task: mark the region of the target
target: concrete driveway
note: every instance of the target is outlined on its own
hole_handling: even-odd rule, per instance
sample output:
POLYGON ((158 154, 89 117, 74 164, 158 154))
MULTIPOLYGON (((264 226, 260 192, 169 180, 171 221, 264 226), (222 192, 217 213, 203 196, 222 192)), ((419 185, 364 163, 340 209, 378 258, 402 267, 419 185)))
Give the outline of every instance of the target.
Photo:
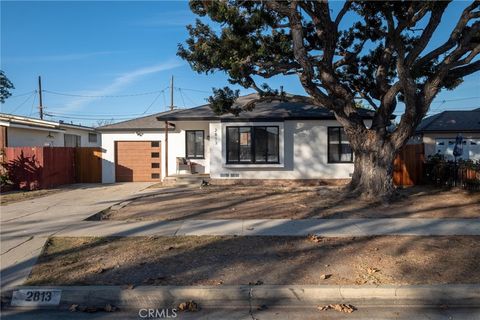
POLYGON ((1 249, 1 286, 3 290, 22 283, 28 275, 38 256, 47 238, 66 228, 70 227, 90 216, 115 204, 140 195, 155 193, 155 190, 146 189, 151 183, 123 183, 106 185, 98 184, 79 184, 66 187, 67 191, 54 194, 47 196, 15 203, 0 207, 1 235, 0 245, 1 249))

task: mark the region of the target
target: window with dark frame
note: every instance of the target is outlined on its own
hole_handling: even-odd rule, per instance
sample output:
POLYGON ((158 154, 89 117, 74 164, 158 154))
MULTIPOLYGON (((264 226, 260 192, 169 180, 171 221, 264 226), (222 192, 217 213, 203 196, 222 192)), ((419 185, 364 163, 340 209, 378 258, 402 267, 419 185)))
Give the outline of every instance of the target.
POLYGON ((89 143, 97 143, 97 133, 88 133, 88 139, 89 143))
POLYGON ((231 164, 240 163, 270 164, 275 163, 279 163, 279 126, 230 126, 226 128, 226 138, 227 142, 226 147, 227 163, 231 164))
POLYGON ((204 130, 186 130, 186 158, 191 159, 204 159, 204 130))
POLYGON ((328 163, 353 163, 353 152, 350 146, 349 141, 344 131, 343 127, 328 127, 328 163))

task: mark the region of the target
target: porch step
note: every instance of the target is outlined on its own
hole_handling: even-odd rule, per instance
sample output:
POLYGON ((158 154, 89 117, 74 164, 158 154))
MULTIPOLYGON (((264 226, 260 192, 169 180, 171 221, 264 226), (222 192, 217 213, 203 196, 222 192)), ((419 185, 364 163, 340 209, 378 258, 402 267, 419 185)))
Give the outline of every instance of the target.
POLYGON ((163 185, 168 186, 179 186, 177 187, 183 186, 187 187, 188 186, 193 187, 197 186, 200 187, 202 183, 202 181, 210 181, 210 176, 207 174, 192 174, 190 175, 177 175, 165 177, 163 181, 163 185))

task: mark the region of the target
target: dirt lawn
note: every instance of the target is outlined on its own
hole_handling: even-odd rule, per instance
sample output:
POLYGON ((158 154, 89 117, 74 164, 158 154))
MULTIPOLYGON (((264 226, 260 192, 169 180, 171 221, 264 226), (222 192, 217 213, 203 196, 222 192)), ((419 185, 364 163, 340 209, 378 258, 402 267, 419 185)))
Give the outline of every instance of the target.
POLYGON ((188 236, 184 237, 71 238, 51 238, 27 281, 28 285, 193 285, 284 284, 326 285, 339 284, 350 285, 375 284, 419 284, 480 283, 480 236, 430 237, 396 236, 343 238, 273 237, 248 236, 242 237, 188 236))
POLYGON ((0 205, 5 205, 13 203, 22 201, 29 200, 57 193, 64 191, 60 189, 44 189, 46 190, 23 191, 16 191, 2 192, 0 195, 0 205))
POLYGON ((461 190, 444 190, 427 187, 414 187, 401 190, 399 199, 390 205, 366 203, 356 199, 349 199, 344 196, 341 187, 277 187, 255 186, 210 186, 205 188, 190 188, 171 190, 165 189, 158 194, 137 199, 119 210, 104 212, 92 219, 131 220, 170 220, 193 219, 278 219, 283 218, 294 219, 317 218, 480 218, 480 193, 471 193, 461 190))

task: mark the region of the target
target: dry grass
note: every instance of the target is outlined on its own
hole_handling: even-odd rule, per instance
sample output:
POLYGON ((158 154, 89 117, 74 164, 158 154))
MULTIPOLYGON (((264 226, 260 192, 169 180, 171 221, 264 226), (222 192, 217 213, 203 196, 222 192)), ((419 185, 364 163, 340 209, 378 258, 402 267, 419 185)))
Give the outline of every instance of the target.
POLYGON ((306 237, 271 237, 249 236, 245 237, 186 236, 182 237, 80 238, 51 238, 26 283, 32 285, 128 285, 208 285, 260 283, 269 284, 328 284, 360 285, 365 284, 423 284, 480 283, 480 236, 424 237, 396 236, 344 238, 320 238, 314 241, 306 237))
POLYGON ((137 199, 118 211, 105 213, 104 218, 115 220, 169 220, 192 219, 256 219, 263 218, 278 219, 283 218, 294 219, 317 218, 480 218, 480 193, 471 193, 461 190, 444 190, 427 187, 415 187, 399 190, 399 198, 391 204, 371 203, 345 197, 342 187, 279 187, 257 186, 211 186, 206 188, 163 189, 156 195, 137 199))
POLYGON ((47 189, 45 190, 23 191, 11 191, 4 193, 0 194, 0 204, 5 205, 13 203, 22 201, 29 200, 57 193, 63 191, 59 189, 47 189))

